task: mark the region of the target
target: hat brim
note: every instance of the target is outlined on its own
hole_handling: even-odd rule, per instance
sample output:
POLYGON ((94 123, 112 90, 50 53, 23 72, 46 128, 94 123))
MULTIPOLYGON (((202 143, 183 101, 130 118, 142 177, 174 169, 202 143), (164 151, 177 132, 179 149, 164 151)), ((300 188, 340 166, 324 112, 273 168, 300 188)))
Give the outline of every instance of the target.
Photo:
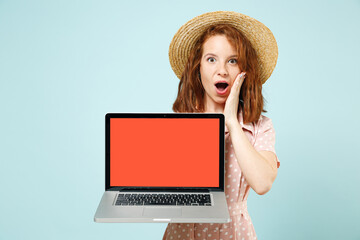
POLYGON ((270 77, 276 65, 278 54, 278 48, 275 38, 270 30, 263 24, 255 19, 240 13, 228 11, 218 11, 203 14, 192 19, 183 25, 174 36, 170 44, 169 51, 169 58, 171 66, 176 76, 180 79, 183 72, 192 48, 199 37, 211 26, 217 24, 228 24, 234 27, 238 30, 243 33, 246 38, 250 41, 257 54, 259 64, 260 78, 263 84, 270 77))

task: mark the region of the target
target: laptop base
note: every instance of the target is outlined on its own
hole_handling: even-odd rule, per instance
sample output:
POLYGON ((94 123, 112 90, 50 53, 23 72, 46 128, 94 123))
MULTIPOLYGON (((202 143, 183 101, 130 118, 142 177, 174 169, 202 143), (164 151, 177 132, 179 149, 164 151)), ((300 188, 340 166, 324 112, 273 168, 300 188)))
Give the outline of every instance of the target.
POLYGON ((94 222, 105 223, 118 223, 125 222, 123 223, 140 222, 145 223, 149 222, 182 223, 226 223, 230 222, 230 218, 225 197, 223 192, 209 192, 212 196, 213 202, 213 206, 178 206, 174 207, 164 206, 116 206, 115 203, 118 191, 106 191, 103 196, 94 217, 94 222))

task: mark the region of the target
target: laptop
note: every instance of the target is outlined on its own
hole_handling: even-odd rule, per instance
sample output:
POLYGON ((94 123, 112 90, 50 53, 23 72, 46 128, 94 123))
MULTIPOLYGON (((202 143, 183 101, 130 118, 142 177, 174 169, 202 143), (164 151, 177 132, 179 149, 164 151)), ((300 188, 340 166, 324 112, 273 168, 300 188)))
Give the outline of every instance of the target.
POLYGON ((223 114, 183 113, 108 113, 105 117, 105 191, 99 204, 94 217, 94 222, 163 222, 186 223, 226 223, 230 221, 224 190, 224 135, 225 127, 223 114))

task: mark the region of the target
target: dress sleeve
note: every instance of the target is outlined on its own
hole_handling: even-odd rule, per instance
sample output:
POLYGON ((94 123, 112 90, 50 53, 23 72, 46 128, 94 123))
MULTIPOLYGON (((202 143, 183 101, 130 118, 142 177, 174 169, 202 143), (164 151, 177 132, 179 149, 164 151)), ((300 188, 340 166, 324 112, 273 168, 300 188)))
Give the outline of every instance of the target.
MULTIPOLYGON (((262 115, 257 125, 257 131, 256 129, 254 148, 258 151, 270 151, 274 153, 276 156, 275 147, 275 131, 273 126, 272 121, 270 118, 263 116, 262 115)), ((279 160, 276 155, 277 167, 279 168, 280 164, 279 160)))

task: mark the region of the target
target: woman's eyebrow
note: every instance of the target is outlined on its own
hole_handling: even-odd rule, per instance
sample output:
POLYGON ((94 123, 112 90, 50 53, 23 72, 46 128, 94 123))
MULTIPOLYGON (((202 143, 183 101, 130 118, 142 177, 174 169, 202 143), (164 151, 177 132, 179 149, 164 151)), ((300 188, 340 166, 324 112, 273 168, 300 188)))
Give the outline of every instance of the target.
POLYGON ((208 53, 204 55, 204 57, 209 56, 213 56, 217 57, 217 55, 212 53, 208 53))
MULTIPOLYGON (((212 53, 207 53, 203 56, 205 57, 210 56, 218 57, 216 54, 212 53)), ((237 55, 232 55, 228 57, 226 58, 237 58, 237 55)))

